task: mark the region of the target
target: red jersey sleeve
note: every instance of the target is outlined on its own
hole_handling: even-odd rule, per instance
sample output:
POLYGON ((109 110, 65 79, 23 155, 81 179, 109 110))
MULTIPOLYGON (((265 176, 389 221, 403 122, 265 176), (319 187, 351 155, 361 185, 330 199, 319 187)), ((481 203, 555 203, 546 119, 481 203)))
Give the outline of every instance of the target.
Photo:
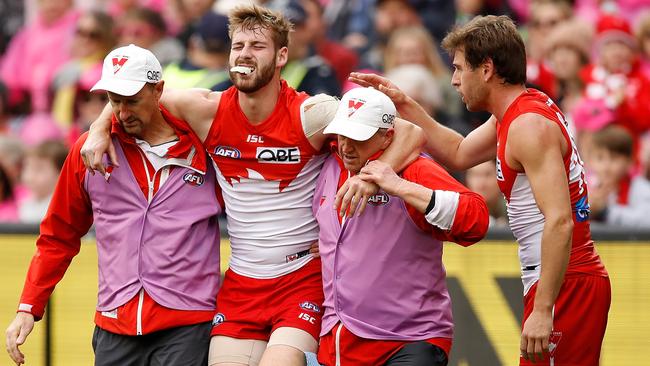
POLYGON ((407 211, 417 226, 426 232, 430 232, 436 239, 455 242, 463 246, 469 246, 481 240, 487 232, 489 221, 488 209, 483 197, 476 193, 471 191, 455 179, 443 168, 432 160, 421 157, 403 171, 403 178, 433 190, 440 190, 458 192, 459 196, 458 206, 454 218, 453 224, 450 230, 442 230, 432 225, 426 220, 425 215, 410 205, 406 204, 407 211))
POLYGON ((33 314, 37 320, 42 318, 46 304, 55 286, 62 278, 73 258, 80 250, 80 238, 87 233, 93 222, 92 210, 89 198, 84 188, 85 168, 81 159, 80 150, 87 136, 85 133, 77 141, 72 148, 64 164, 57 183, 47 212, 40 226, 40 234, 36 243, 37 249, 30 264, 20 301, 19 310, 33 314))

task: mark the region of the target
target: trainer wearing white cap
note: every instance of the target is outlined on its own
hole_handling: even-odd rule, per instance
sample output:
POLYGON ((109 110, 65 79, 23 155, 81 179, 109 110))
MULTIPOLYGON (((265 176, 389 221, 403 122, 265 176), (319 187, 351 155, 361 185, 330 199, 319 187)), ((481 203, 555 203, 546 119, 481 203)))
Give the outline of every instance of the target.
POLYGON ((386 95, 372 88, 356 88, 343 95, 335 117, 324 132, 338 135, 331 155, 323 166, 315 192, 312 207, 320 228, 319 239, 325 299, 318 359, 324 366, 345 365, 446 365, 451 344, 453 327, 450 298, 445 283, 445 272, 442 262, 442 241, 452 241, 467 246, 481 240, 487 231, 489 215, 484 199, 463 186, 432 160, 422 157, 406 167, 399 177, 387 164, 376 160, 392 142, 395 106, 386 95), (380 191, 369 199, 364 215, 356 217, 339 216, 333 208, 337 189, 350 177, 357 175, 380 186, 380 191))
POLYGON ((126 96, 132 96, 137 93, 148 83, 156 84, 162 80, 162 66, 152 52, 146 49, 130 44, 130 45, 113 50, 106 58, 103 65, 101 80, 92 87, 90 91, 103 90, 126 96))
POLYGON ((90 174, 84 167, 80 152, 88 134, 83 134, 73 147, 65 163, 37 241, 37 251, 30 265, 16 317, 7 330, 7 350, 16 364, 25 363, 25 357, 18 347, 24 343, 36 320, 42 318, 48 299, 80 248, 80 239, 94 222, 97 241, 99 284, 93 341, 96 365, 206 365, 217 291, 220 282, 219 235, 217 216, 222 209, 215 191, 215 173, 209 165, 202 145, 186 123, 171 114, 159 104, 163 86, 160 64, 150 51, 131 45, 113 50, 105 59, 101 79, 92 89, 107 91, 113 113, 111 138, 119 166, 108 168, 106 175, 90 174))

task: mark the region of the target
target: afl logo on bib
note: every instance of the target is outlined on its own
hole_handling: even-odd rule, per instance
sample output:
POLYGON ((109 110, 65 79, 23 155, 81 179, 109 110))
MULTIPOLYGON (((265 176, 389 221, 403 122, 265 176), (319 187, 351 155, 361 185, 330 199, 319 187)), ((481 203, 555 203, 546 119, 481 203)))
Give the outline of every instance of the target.
POLYGON ((183 176, 183 180, 187 183, 194 186, 200 186, 204 183, 204 179, 201 175, 194 173, 187 173, 183 176))
POLYGON ((385 193, 379 193, 368 198, 368 203, 372 205, 377 206, 384 205, 388 203, 390 199, 388 195, 385 193))

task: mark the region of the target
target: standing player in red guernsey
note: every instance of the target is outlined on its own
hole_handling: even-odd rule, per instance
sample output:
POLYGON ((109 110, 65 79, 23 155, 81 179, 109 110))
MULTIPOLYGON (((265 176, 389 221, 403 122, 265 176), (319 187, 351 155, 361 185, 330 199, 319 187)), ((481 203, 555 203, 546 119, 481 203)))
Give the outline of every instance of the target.
POLYGON ((539 91, 525 88, 526 53, 523 42, 513 23, 507 16, 477 17, 463 27, 451 32, 442 42, 453 57, 454 72, 452 82, 470 111, 489 111, 494 116, 464 138, 456 132, 441 125, 428 116, 420 106, 386 79, 376 75, 353 74, 351 79, 365 86, 375 86, 392 98, 402 116, 422 127, 428 137, 427 149, 436 159, 452 169, 465 169, 496 158, 498 183, 507 200, 510 227, 518 242, 524 290, 525 314, 520 346, 520 365, 598 365, 611 299, 611 290, 608 275, 594 247, 589 228, 589 210, 583 165, 562 113, 549 97, 539 91))
MULTIPOLYGON (((323 147, 327 138, 322 132, 335 113, 338 103, 335 98, 321 95, 311 98, 290 88, 280 77, 280 71, 287 61, 287 43, 291 24, 279 14, 257 6, 245 6, 233 10, 229 17, 232 45, 230 57, 231 75, 234 86, 223 93, 197 90, 170 91, 163 94, 162 103, 167 109, 188 121, 210 154, 217 169, 217 180, 223 191, 232 251, 230 266, 218 296, 209 365, 301 365, 305 363, 304 351, 316 352, 322 313, 323 294, 319 260, 309 254, 310 245, 318 240, 318 227, 311 210, 312 198, 319 172, 327 154, 323 147)), ((417 156, 419 134, 417 126, 404 123, 396 126, 396 143, 381 158, 394 167, 404 167, 408 162, 407 156, 417 156)), ((87 162, 94 161, 90 165, 101 170, 101 157, 107 148, 106 123, 101 117, 89 136, 84 153, 87 162)), ((362 186, 363 190, 353 189, 342 198, 343 206, 349 201, 353 209, 373 194, 361 180, 353 178, 349 184, 362 186)))

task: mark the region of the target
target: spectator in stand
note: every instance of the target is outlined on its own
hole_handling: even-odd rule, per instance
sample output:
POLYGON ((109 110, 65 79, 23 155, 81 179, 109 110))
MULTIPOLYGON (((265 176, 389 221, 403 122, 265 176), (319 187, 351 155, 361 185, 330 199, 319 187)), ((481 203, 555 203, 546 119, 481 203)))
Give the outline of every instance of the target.
MULTIPOLYGON (((609 115, 609 119, 626 128, 633 135, 634 145, 634 161, 638 163, 638 141, 640 136, 650 128, 650 80, 642 73, 637 50, 637 43, 632 34, 630 26, 627 21, 616 15, 604 14, 597 24, 597 33, 594 45, 596 57, 593 63, 589 65, 581 71, 581 76, 585 84, 584 100, 575 106, 575 114, 591 115, 598 120, 604 120, 609 115)), ((581 119, 576 116, 575 121, 577 130, 582 129, 584 123, 591 123, 591 119, 581 119)))
POLYGON ((18 207, 14 197, 13 184, 2 165, 0 165, 0 223, 13 222, 13 223, 18 222, 18 207))
POLYGON ((646 77, 650 79, 650 10, 642 15, 639 19, 636 29, 636 35, 640 50, 641 66, 643 72, 646 77))
POLYGON ((490 160, 470 168, 466 171, 465 182, 468 189, 479 194, 485 199, 489 213, 489 227, 508 227, 508 221, 506 207, 506 203, 497 183, 496 170, 496 160, 490 160))
POLYGON ((572 14, 571 4, 565 0, 534 0, 530 6, 530 19, 528 25, 528 37, 526 46, 527 52, 527 82, 549 95, 552 99, 556 99, 555 81, 552 73, 544 62, 543 58, 545 49, 547 48, 546 42, 553 29, 562 22, 571 18, 572 14))
POLYGON ((373 22, 372 18, 375 2, 375 0, 357 0, 353 1, 345 0, 325 0, 320 2, 324 5, 323 12, 323 16, 326 26, 328 37, 339 42, 346 47, 355 51, 359 54, 363 54, 371 47, 372 43, 373 22))
POLYGON ((306 27, 308 32, 313 33, 313 43, 316 49, 317 54, 324 58, 334 71, 340 86, 347 80, 349 73, 353 71, 359 62, 359 58, 356 52, 348 48, 337 42, 328 39, 327 34, 327 28, 323 18, 323 8, 321 4, 318 0, 301 0, 301 4, 307 13, 306 27))
POLYGON ((113 0, 107 2, 107 11, 112 17, 117 18, 122 16, 129 11, 140 7, 145 8, 151 9, 158 12, 162 12, 165 7, 165 0, 113 0))
POLYGON ((18 222, 18 215, 17 196, 24 191, 18 186, 23 154, 23 147, 19 140, 8 136, 4 132, 0 132, 0 222, 18 222))
POLYGON ((184 47, 188 46, 189 40, 202 16, 211 11, 215 4, 215 0, 168 0, 174 11, 174 19, 171 21, 173 29, 178 31, 173 32, 184 47))
POLYGON ((25 2, 21 1, 15 1, 8 0, 4 1, 0 1, 0 63, 10 40, 19 30, 23 25, 25 18, 24 11, 25 13, 25 2))
POLYGON ((108 96, 104 93, 94 93, 90 91, 92 87, 101 77, 102 66, 101 64, 96 67, 85 71, 74 87, 74 96, 72 122, 68 130, 66 138, 67 145, 71 147, 83 133, 89 130, 90 124, 101 112, 108 102, 108 96))
POLYGON ((24 199, 19 201, 19 218, 21 222, 35 224, 40 223, 46 213, 60 173, 66 158, 68 151, 65 145, 60 141, 54 140, 46 141, 27 151, 24 161, 24 166, 22 172, 21 179, 28 191, 28 196, 24 199))
POLYGON ((647 149, 641 174, 632 179, 631 172, 633 165, 632 147, 633 140, 629 133, 623 128, 615 125, 609 125, 594 135, 594 157, 592 161, 593 174, 589 188, 590 192, 590 206, 596 220, 612 225, 639 228, 650 228, 650 167, 647 149))
POLYGON ((153 10, 145 8, 135 8, 128 11, 119 19, 118 26, 118 31, 119 35, 118 44, 124 46, 133 44, 143 48, 151 50, 163 66, 172 62, 179 61, 184 58, 185 48, 177 39, 167 36, 167 26, 161 14, 153 10))
MULTIPOLYGON (((5 174, 8 176, 11 183, 14 188, 14 191, 19 190, 20 177, 22 168, 22 164, 24 156, 24 146, 22 142, 15 137, 4 135, 0 135, 0 165, 4 170, 5 174)), ((21 194, 24 192, 16 192, 21 194)))
POLYGON ((554 76, 556 96, 554 100, 571 119, 574 107, 582 97, 584 85, 579 72, 590 63, 590 46, 593 38, 592 31, 589 25, 578 20, 574 19, 559 24, 548 36, 546 43, 547 48, 544 57, 547 61, 548 65, 554 76))
POLYGON ((424 66, 420 64, 405 64, 391 69, 384 75, 394 83, 410 97, 416 100, 425 110, 430 115, 440 119, 438 111, 442 105, 441 91, 437 86, 437 80, 429 70, 424 66))
POLYGON ((281 75, 288 85, 297 90, 312 95, 322 93, 334 96, 341 96, 341 87, 332 68, 323 58, 316 54, 314 42, 316 34, 310 26, 313 24, 311 18, 316 14, 308 14, 302 4, 302 0, 276 0, 266 4, 272 9, 279 11, 293 23, 294 31, 289 33, 289 42, 291 46, 288 51, 288 63, 282 68, 281 75))
POLYGON ((571 2, 574 3, 575 15, 592 24, 596 23, 602 14, 603 13, 609 13, 616 12, 618 13, 629 22, 635 22, 637 18, 642 12, 642 10, 647 9, 648 5, 648 0, 575 0, 571 2))
POLYGON ((51 87, 54 91, 54 97, 52 111, 55 121, 65 130, 69 129, 75 121, 74 114, 74 101, 76 94, 78 81, 87 70, 97 69, 101 72, 102 61, 105 56, 114 46, 116 41, 115 37, 113 21, 110 16, 101 11, 89 11, 78 19, 70 53, 73 58, 57 71, 51 87))
POLYGON ((228 61, 230 49, 230 40, 228 34, 228 17, 210 11, 204 15, 199 22, 194 33, 190 38, 186 56, 181 62, 174 62, 166 66, 164 70, 166 86, 170 88, 202 88, 220 91, 227 89, 231 84, 229 77, 228 61))
POLYGON ((2 135, 11 134, 13 128, 12 125, 12 120, 9 109, 9 94, 7 89, 4 83, 0 79, 0 136, 2 135))
POLYGON ((435 110, 436 119, 446 122, 452 119, 458 119, 462 113, 463 107, 455 90, 451 85, 451 74, 448 67, 444 63, 442 58, 436 46, 436 42, 429 32, 423 26, 414 26, 397 29, 391 34, 384 53, 383 64, 386 73, 390 73, 396 67, 408 64, 419 64, 427 68, 436 80, 430 87, 438 89, 442 100, 435 110))
MULTIPOLYGON (((455 2, 457 11, 456 22, 457 25, 464 25, 477 15, 511 15, 511 9, 507 1, 501 0, 493 1, 495 0, 456 0, 455 2)), ((523 10, 528 11, 528 3, 523 10)), ((519 17, 514 19, 519 20, 519 17)))
POLYGON ((48 90, 56 71, 70 58, 68 50, 72 39, 79 14, 73 7, 72 0, 39 0, 37 4, 37 15, 33 22, 27 25, 16 34, 10 43, 0 66, 0 77, 5 83, 10 91, 10 105, 18 104, 27 94, 31 101, 31 112, 47 112, 50 104, 48 90))
POLYGON ((372 40, 372 47, 363 56, 362 65, 371 68, 381 70, 383 62, 383 55, 390 35, 397 29, 409 26, 423 26, 422 19, 415 6, 409 0, 377 0, 374 21, 374 33, 375 39, 372 40))

